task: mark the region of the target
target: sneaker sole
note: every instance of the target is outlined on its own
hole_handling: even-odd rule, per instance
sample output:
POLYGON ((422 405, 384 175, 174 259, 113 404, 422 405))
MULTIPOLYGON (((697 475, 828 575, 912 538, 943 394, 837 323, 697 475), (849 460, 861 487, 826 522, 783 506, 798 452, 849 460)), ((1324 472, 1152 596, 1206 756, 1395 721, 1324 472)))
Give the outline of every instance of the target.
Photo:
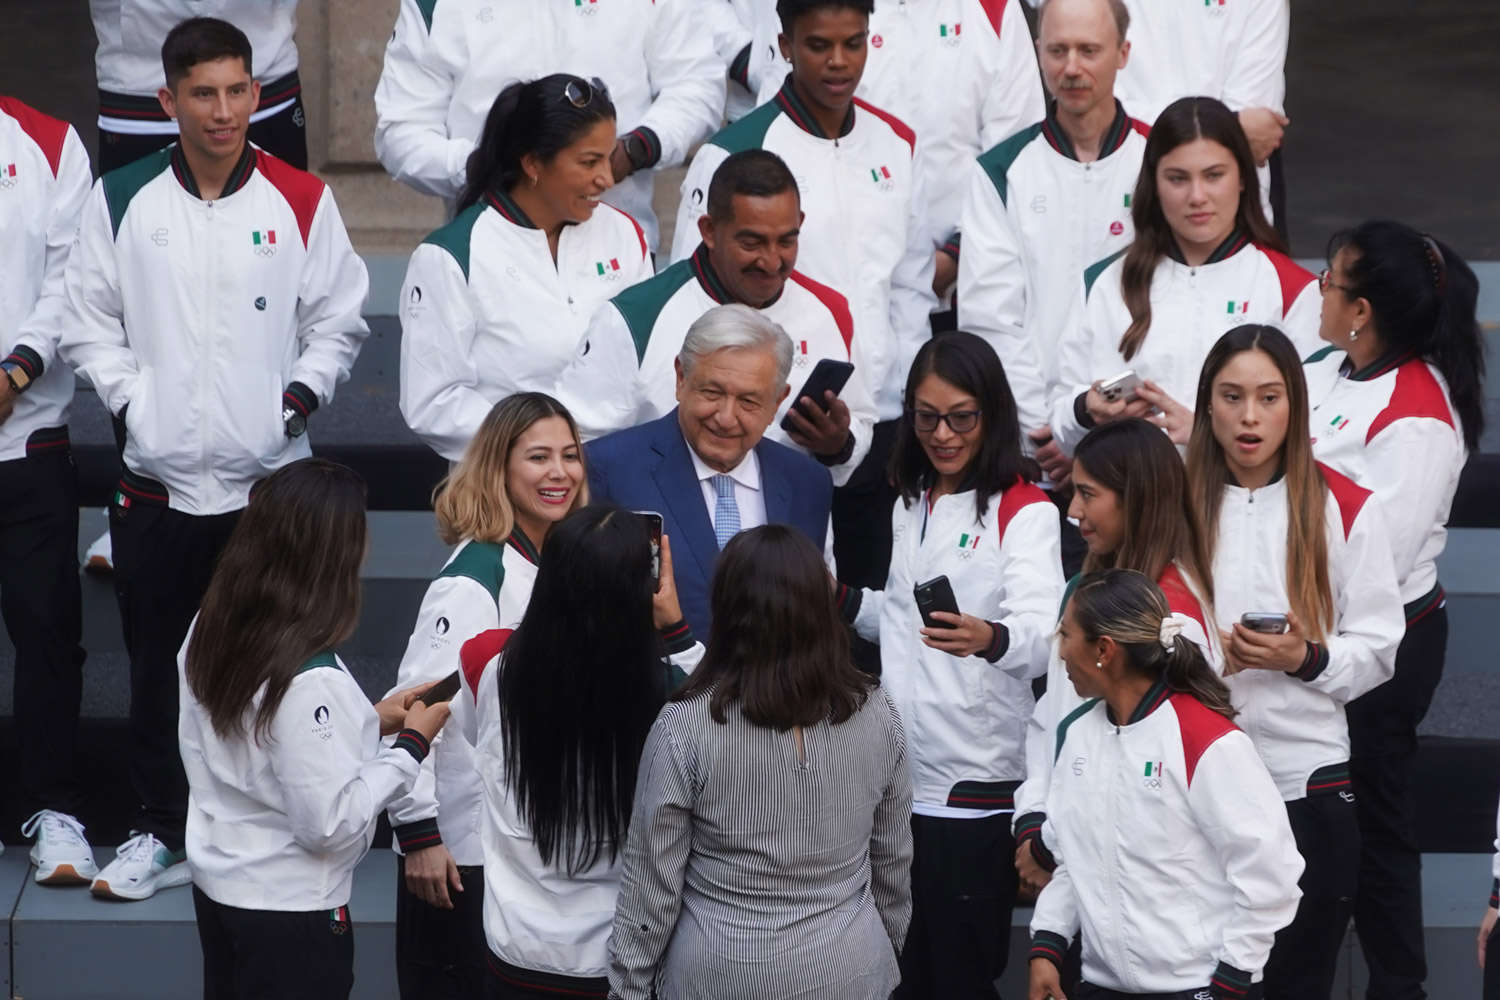
POLYGON ((89 556, 84 566, 84 570, 88 573, 94 575, 110 575, 114 572, 111 562, 100 556, 95 555, 89 556))
POLYGON ((59 865, 48 874, 44 875, 39 868, 35 880, 37 884, 52 887, 65 887, 85 885, 90 885, 93 881, 93 875, 85 875, 80 873, 74 865, 64 863, 59 865))
MULTIPOLYGON (((92 881, 91 892, 96 898, 119 901, 140 901, 149 898, 160 890, 190 884, 191 874, 184 861, 180 865, 184 870, 180 876, 170 870, 135 889, 113 889, 107 881, 96 878, 92 881)), ((174 870, 179 865, 173 865, 174 870)))

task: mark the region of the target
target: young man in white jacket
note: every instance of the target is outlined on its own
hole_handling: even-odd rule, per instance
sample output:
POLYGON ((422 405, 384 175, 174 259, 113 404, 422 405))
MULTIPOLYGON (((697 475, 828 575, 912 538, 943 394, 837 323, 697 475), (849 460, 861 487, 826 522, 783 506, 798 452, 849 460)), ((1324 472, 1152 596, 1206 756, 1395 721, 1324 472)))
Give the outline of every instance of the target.
POLYGON ((673 261, 686 259, 699 244, 698 223, 714 171, 732 152, 762 148, 780 155, 795 176, 805 215, 799 236, 798 270, 848 295, 858 336, 851 360, 864 373, 875 401, 878 421, 867 458, 835 495, 834 513, 841 577, 853 586, 882 586, 889 561, 890 525, 885 513, 894 499, 883 474, 901 409, 902 383, 919 346, 930 336, 929 315, 936 303, 932 290, 933 253, 921 159, 915 133, 898 118, 855 97, 866 61, 872 0, 780 0, 781 51, 793 66, 775 97, 713 137, 696 154, 683 183, 672 249, 673 261))
POLYGON ((562 72, 603 79, 619 115, 620 136, 611 160, 616 184, 605 199, 642 223, 653 252, 658 244, 658 226, 652 206, 653 168, 675 166, 720 122, 725 100, 725 66, 714 50, 712 24, 702 24, 694 0, 615 0, 577 3, 506 0, 403 0, 376 92, 376 154, 393 177, 423 193, 438 195, 451 205, 464 185, 466 162, 475 147, 494 99, 509 84, 562 72))
POLYGON ((251 46, 242 32, 222 20, 201 17, 174 27, 162 49, 167 80, 161 103, 181 125, 181 142, 101 178, 87 202, 65 281, 71 317, 62 337, 62 356, 92 383, 105 406, 125 426, 124 473, 110 510, 121 615, 131 659, 132 778, 142 806, 134 837, 93 883, 96 894, 135 900, 189 880, 181 849, 188 793, 175 737, 177 702, 175 658, 215 563, 256 481, 285 464, 310 455, 306 419, 348 375, 367 330, 359 314, 369 287, 365 269, 351 247, 332 195, 320 181, 248 144, 245 132, 260 89, 251 76, 251 46))
POLYGON ((8 235, 0 245, 0 518, 0 587, 6 628, 16 649, 14 690, 23 809, 35 811, 24 831, 38 833, 32 853, 38 883, 58 885, 90 880, 98 871, 75 814, 81 799, 75 778, 75 739, 82 687, 81 596, 77 573, 78 485, 69 445, 67 415, 74 391, 74 375, 56 356, 66 310, 63 280, 79 217, 92 181, 87 154, 74 128, 11 98, 0 97, 0 230, 8 235))
MULTIPOLYGON (((757 309, 785 329, 793 344, 793 390, 825 359, 848 363, 854 351, 852 315, 844 295, 795 271, 802 214, 795 180, 780 157, 763 150, 746 150, 731 155, 715 172, 698 228, 702 241, 690 257, 621 293, 596 311, 574 361, 562 374, 554 395, 568 406, 586 440, 661 417, 676 407, 676 360, 692 323, 716 305, 735 302, 757 309)), ((799 448, 829 468, 836 486, 846 482, 868 452, 875 419, 874 402, 858 368, 835 398, 799 404, 800 396, 787 395, 766 433, 772 440, 799 448), (794 434, 781 426, 795 405, 794 434)))

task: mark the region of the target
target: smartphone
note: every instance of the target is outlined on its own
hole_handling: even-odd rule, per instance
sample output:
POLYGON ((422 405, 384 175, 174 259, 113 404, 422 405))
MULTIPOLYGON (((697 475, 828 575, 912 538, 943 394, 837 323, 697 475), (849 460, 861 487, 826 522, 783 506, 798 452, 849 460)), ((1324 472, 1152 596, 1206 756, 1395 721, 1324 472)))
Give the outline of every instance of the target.
POLYGON ((663 532, 663 519, 660 513, 652 511, 636 511, 635 513, 642 518, 646 525, 650 541, 652 582, 654 591, 659 585, 661 570, 661 543, 663 532))
POLYGON ((429 706, 451 700, 458 692, 460 685, 459 671, 455 671, 436 683, 420 696, 418 700, 429 706))
POLYGON ((1241 619, 1241 625, 1250 631, 1266 634, 1282 634, 1286 632, 1288 627, 1288 619, 1284 613, 1262 612, 1246 612, 1241 619))
POLYGON ((1103 381, 1099 385, 1099 392, 1108 402, 1131 401, 1137 398, 1137 390, 1143 381, 1134 370, 1127 370, 1111 378, 1103 381))
POLYGON ((948 578, 943 574, 930 580, 918 584, 913 588, 916 604, 925 626, 931 628, 954 628, 953 624, 932 618, 932 612, 939 611, 958 614, 959 610, 948 578))
POLYGON ((790 433, 794 428, 790 420, 790 414, 802 398, 809 397, 826 410, 824 399, 826 391, 832 391, 836 394, 841 391, 854 371, 854 365, 848 362, 822 358, 816 365, 800 389, 791 397, 792 405, 781 423, 782 429, 790 433))

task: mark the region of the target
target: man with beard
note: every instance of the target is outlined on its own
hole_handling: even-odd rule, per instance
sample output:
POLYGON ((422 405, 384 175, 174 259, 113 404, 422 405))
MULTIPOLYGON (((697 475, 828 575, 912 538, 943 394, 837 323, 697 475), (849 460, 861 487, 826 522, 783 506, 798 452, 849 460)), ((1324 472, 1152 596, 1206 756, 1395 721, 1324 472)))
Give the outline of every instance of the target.
MULTIPOLYGON (((781 158, 762 150, 745 150, 725 158, 708 185, 707 212, 696 220, 701 241, 688 257, 618 295, 595 312, 579 354, 562 375, 554 394, 569 407, 586 438, 660 418, 677 406, 675 362, 690 326, 715 305, 738 303, 752 307, 785 329, 793 344, 793 388, 824 358, 848 363, 853 352, 853 322, 845 296, 795 271, 802 214, 797 183, 781 158)), ((775 442, 797 446, 829 468, 835 484, 845 483, 868 451, 875 418, 874 404, 862 371, 858 367, 842 390, 818 399, 786 397, 766 433, 775 442), (792 431, 784 430, 780 421, 788 415, 792 431)))

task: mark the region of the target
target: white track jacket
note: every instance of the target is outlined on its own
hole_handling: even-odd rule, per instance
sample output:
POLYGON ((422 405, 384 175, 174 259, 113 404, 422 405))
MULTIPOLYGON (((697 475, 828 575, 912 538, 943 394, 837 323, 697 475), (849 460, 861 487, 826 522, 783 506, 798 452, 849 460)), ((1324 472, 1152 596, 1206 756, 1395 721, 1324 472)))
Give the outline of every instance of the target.
MULTIPOLYGON (((494 100, 506 86, 563 71, 605 82, 616 109, 619 134, 638 133, 653 159, 647 166, 675 166, 720 123, 724 105, 726 66, 714 50, 713 27, 699 18, 697 1, 687 0, 403 0, 376 92, 376 154, 389 173, 399 181, 452 203, 464 184, 467 159, 477 143, 494 100)), ((657 246, 657 224, 652 206, 653 171, 642 168, 606 193, 605 198, 641 221, 651 247, 657 246)))
POLYGON ((960 227, 964 234, 956 287, 960 328, 983 336, 1001 356, 1025 432, 1047 424, 1047 402, 1059 389, 1059 344, 1079 309, 1080 277, 1089 265, 1128 246, 1133 236, 1130 202, 1143 155, 1148 126, 1128 117, 1118 103, 1115 119, 1102 140, 1098 160, 1080 163, 1066 134, 1053 116, 1036 123, 982 154, 968 169, 969 179, 960 227))
MULTIPOLYGON (((661 417, 676 407, 675 361, 691 324, 714 306, 735 301, 713 268, 706 248, 701 245, 690 258, 672 265, 658 275, 624 291, 596 310, 576 356, 563 372, 553 394, 569 408, 586 440, 661 417)), ((802 451, 779 426, 805 380, 820 359, 851 360, 854 331, 849 304, 842 294, 793 270, 780 296, 760 312, 783 327, 793 343, 794 361, 788 384, 791 390, 765 433, 771 440, 802 451)), ((858 367, 839 395, 850 408, 853 448, 844 461, 828 467, 836 486, 845 483, 869 451, 875 419, 874 402, 858 367)))
POLYGON ((1297 883, 1304 868, 1283 805, 1250 740, 1234 724, 1186 694, 1172 694, 1159 682, 1122 725, 1112 720, 1102 699, 1086 702, 1060 725, 1049 800, 1058 837, 1059 867, 1038 898, 1031 925, 1033 958, 1046 958, 1059 964, 1074 934, 1082 934, 1084 980, 1107 989, 1138 995, 1212 989, 1214 996, 1241 996, 1261 974, 1277 931, 1293 920, 1301 894, 1297 883))
POLYGON ((336 385, 347 378, 368 330, 360 314, 369 288, 366 270, 348 238, 331 191, 318 179, 250 145, 218 199, 203 201, 178 146, 174 145, 101 177, 85 208, 76 247, 68 262, 66 285, 72 320, 62 334, 61 356, 93 384, 103 404, 126 424, 125 472, 117 502, 163 504, 192 515, 211 515, 243 508, 252 484, 283 465, 312 454, 307 435, 289 439, 284 430, 283 408, 309 413, 332 399, 336 385))
MULTIPOLYGON (((1349 738, 1343 705, 1392 677, 1396 650, 1406 627, 1390 551, 1390 536, 1379 504, 1372 494, 1330 468, 1320 467, 1328 487, 1325 508, 1329 574, 1334 600, 1334 627, 1324 643, 1309 643, 1303 666, 1293 674, 1251 668, 1225 677, 1239 715, 1235 721, 1253 741, 1285 801, 1348 790, 1349 738)), ((1288 517, 1286 480, 1280 479, 1256 491, 1227 485, 1221 503, 1214 560, 1215 606, 1219 628, 1228 631, 1246 611, 1285 612, 1290 608, 1286 575, 1288 517)))
POLYGON ((1155 382, 1182 406, 1193 407, 1203 360, 1217 339, 1230 329, 1248 323, 1265 323, 1282 329, 1305 356, 1317 345, 1322 300, 1314 276, 1283 254, 1257 246, 1236 229, 1201 266, 1192 267, 1173 257, 1163 257, 1156 266, 1150 290, 1151 326, 1133 358, 1126 360, 1117 346, 1131 321, 1121 290, 1124 250, 1091 266, 1084 275, 1085 294, 1082 321, 1073 323, 1059 348, 1058 389, 1050 403, 1050 425, 1059 444, 1069 455, 1088 429, 1082 421, 1077 398, 1096 380, 1110 378, 1127 369, 1155 382))
POLYGON ((419 437, 447 460, 457 462, 494 403, 518 391, 548 391, 576 352, 592 312, 612 295, 652 275, 645 234, 631 217, 605 203, 598 206, 590 220, 563 228, 554 262, 546 237, 503 192, 492 192, 424 240, 411 257, 401 295, 402 335, 399 402, 405 421, 419 437))
POLYGON ((179 740, 189 786, 186 850, 195 885, 216 902, 248 910, 311 911, 345 906, 350 900, 353 871, 371 845, 378 815, 387 804, 410 788, 429 749, 421 735, 406 729, 389 748, 381 746, 378 716, 354 678, 331 651, 311 658, 292 679, 263 744, 254 737, 254 719, 265 690, 258 692, 246 712, 246 737, 224 741, 216 734, 207 711, 194 699, 185 677, 186 641, 178 657, 180 689, 179 740))
POLYGON ((805 217, 799 241, 798 271, 849 296, 858 337, 852 355, 857 369, 865 372, 881 421, 899 417, 905 376, 918 348, 930 335, 928 315, 937 303, 932 291, 933 252, 924 217, 927 196, 915 134, 896 117, 856 99, 838 137, 827 137, 796 95, 788 78, 775 97, 714 136, 696 153, 683 182, 672 248, 673 261, 686 259, 699 244, 697 221, 704 213, 707 192, 714 172, 733 151, 762 148, 781 156, 796 178, 805 217))
POLYGON ((32 380, 0 428, 0 462, 68 447, 67 414, 74 390, 74 376, 65 363, 57 363, 57 346, 66 320, 65 269, 92 181, 88 156, 75 130, 68 123, 49 117, 12 98, 0 97, 0 231, 7 235, 0 243, 0 357, 21 369, 32 380))

